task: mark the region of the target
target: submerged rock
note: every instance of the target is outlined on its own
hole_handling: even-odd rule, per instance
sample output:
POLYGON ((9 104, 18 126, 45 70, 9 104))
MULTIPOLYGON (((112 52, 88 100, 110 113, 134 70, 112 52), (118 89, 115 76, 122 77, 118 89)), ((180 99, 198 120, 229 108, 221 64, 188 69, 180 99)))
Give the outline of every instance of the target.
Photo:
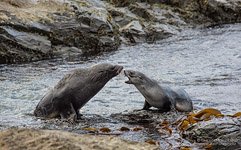
POLYGON ((0 132, 0 145, 1 149, 10 149, 14 150, 23 149, 27 150, 40 149, 46 149, 50 150, 61 149, 70 149, 75 150, 79 149, 92 150, 103 150, 101 149, 109 150, 113 149, 120 150, 147 150, 145 149, 152 150, 157 150, 161 149, 157 146, 146 143, 140 143, 123 140, 119 138, 112 136, 108 136, 86 135, 81 135, 62 131, 52 130, 47 130, 25 129, 19 129, 15 128, 13 129, 8 129, 0 132))

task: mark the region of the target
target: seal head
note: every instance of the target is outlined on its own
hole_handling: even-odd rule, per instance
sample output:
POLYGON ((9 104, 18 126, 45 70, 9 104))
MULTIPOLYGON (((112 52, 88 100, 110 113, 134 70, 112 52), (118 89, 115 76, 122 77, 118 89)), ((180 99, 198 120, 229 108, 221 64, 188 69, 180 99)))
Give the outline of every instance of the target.
POLYGON ((140 72, 135 71, 131 70, 124 70, 124 73, 126 77, 128 77, 129 80, 127 81, 125 81, 125 83, 130 84, 139 85, 150 84, 150 79, 146 77, 146 75, 140 72))

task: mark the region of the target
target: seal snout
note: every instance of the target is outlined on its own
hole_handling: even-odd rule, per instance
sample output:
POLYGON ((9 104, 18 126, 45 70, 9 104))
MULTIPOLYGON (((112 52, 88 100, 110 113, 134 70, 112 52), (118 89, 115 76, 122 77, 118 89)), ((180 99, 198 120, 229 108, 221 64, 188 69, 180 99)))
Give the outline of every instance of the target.
POLYGON ((125 81, 125 83, 130 84, 132 84, 131 79, 133 73, 129 70, 124 70, 124 73, 126 77, 128 77, 129 80, 127 81, 125 81))
POLYGON ((120 74, 123 69, 123 66, 117 65, 115 67, 116 75, 120 74))
POLYGON ((130 73, 130 71, 128 70, 124 70, 124 72, 125 76, 129 77, 130 73))
POLYGON ((46 110, 41 107, 37 107, 34 111, 34 115, 37 117, 42 117, 46 115, 46 112, 43 110, 46 110))

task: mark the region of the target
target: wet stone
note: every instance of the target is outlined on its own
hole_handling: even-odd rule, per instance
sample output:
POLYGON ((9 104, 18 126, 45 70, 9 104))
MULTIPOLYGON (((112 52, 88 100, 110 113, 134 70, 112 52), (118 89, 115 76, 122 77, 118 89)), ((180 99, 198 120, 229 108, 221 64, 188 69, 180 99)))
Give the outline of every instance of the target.
POLYGON ((111 51, 115 50, 119 47, 120 43, 119 37, 116 35, 117 31, 114 24, 111 20, 108 11, 104 8, 104 4, 100 2, 94 4, 91 0, 84 3, 80 2, 67 1, 63 2, 59 1, 43 2, 43 1, 23 3, 25 1, 14 2, 16 1, 4 1, 0 3, 1 16, 0 33, 0 63, 13 63, 34 61, 56 57, 65 57, 67 55, 79 57, 79 55, 94 55, 104 51, 111 51))
POLYGON ((215 118, 211 120, 207 121, 199 122, 195 124, 185 131, 182 135, 187 139, 192 142, 203 143, 209 143, 211 144, 213 149, 217 149, 220 150, 241 148, 241 118, 223 117, 225 118, 215 118))
POLYGON ((139 150, 144 149, 153 150, 157 150, 161 149, 157 146, 146 143, 142 143, 134 142, 123 140, 117 137, 111 136, 86 135, 82 135, 63 131, 51 130, 42 130, 18 128, 14 128, 6 130, 0 132, 0 142, 1 148, 6 149, 24 149, 28 150, 37 149, 47 149, 51 150, 60 149, 68 149, 77 150, 81 149, 90 150, 99 150, 103 149, 108 150, 114 149, 119 150, 127 149, 128 150, 139 150))
POLYGON ((151 123, 153 124, 157 124, 165 120, 168 122, 172 123, 176 122, 179 118, 184 116, 186 114, 184 113, 177 112, 172 111, 164 113, 157 112, 159 111, 157 110, 131 110, 131 111, 114 114, 111 115, 112 118, 125 122, 131 124, 147 124, 151 123))

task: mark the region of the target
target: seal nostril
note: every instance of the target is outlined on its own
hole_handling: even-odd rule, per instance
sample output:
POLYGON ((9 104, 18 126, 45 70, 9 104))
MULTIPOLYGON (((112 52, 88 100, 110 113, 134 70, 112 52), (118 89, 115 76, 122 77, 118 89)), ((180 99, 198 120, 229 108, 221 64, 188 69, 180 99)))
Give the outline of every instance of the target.
POLYGON ((124 75, 127 76, 128 76, 128 74, 126 70, 124 70, 124 75))

